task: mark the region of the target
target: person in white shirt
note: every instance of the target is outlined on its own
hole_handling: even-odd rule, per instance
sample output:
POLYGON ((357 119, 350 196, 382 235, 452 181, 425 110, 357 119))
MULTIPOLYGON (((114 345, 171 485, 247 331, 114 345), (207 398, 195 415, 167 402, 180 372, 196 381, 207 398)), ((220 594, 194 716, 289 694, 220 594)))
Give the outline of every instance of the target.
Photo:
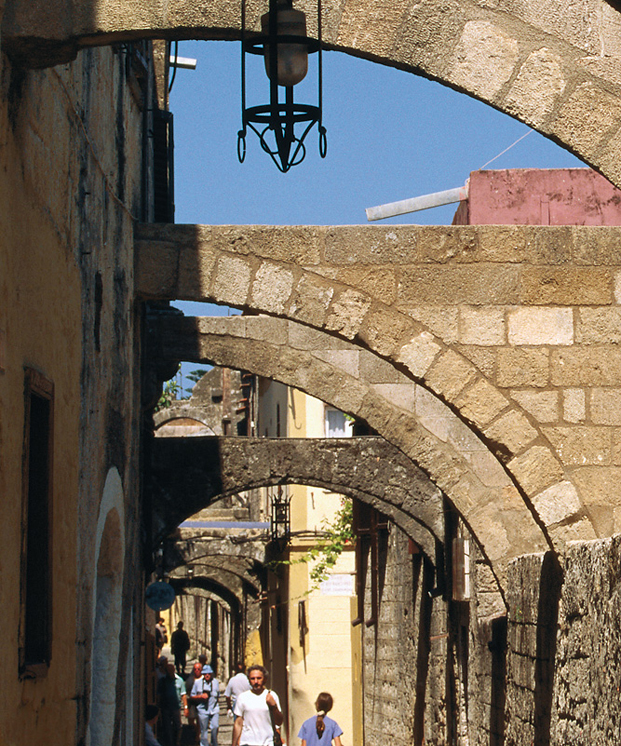
POLYGON ((237 699, 234 712, 236 717, 233 730, 232 746, 273 746, 274 740, 274 727, 282 725, 284 719, 277 694, 265 688, 267 672, 262 666, 254 665, 248 669, 248 678, 251 689, 241 693, 237 699))
POLYGON ((243 663, 238 662, 235 666, 235 674, 229 679, 224 693, 225 695, 228 713, 232 716, 237 698, 241 693, 250 689, 250 684, 247 676, 245 672, 243 663))

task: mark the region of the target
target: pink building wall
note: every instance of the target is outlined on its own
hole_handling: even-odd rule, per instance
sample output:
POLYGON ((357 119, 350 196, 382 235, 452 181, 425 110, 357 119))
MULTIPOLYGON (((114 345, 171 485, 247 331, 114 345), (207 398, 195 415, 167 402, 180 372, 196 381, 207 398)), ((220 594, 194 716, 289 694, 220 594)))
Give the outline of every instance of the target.
POLYGON ((461 203, 452 222, 456 225, 512 224, 517 225, 621 225, 621 192, 602 176, 591 169, 585 168, 570 169, 519 169, 474 171, 470 174, 469 199, 461 203))

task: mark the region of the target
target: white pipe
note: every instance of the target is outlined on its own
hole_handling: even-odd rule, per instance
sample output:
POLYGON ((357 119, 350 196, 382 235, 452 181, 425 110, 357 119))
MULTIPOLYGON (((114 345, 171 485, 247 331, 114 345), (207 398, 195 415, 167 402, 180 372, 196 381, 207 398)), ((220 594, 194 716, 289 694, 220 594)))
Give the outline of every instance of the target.
POLYGON ((374 221, 413 212, 462 201, 468 199, 468 181, 464 186, 457 188, 429 194, 421 196, 365 209, 368 221, 374 221))
POLYGON ((170 65, 178 68, 187 69, 196 69, 197 63, 196 59, 177 56, 171 55, 169 61, 170 65))

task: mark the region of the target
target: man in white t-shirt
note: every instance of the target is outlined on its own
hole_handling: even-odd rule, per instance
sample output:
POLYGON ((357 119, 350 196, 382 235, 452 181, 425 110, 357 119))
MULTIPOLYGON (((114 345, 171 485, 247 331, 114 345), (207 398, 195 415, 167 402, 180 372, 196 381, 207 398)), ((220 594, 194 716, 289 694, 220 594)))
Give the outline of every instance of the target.
POLYGON ((284 719, 277 694, 265 688, 267 673, 263 666, 253 665, 248 670, 248 677, 251 689, 240 694, 236 700, 234 713, 236 717, 233 730, 232 746, 273 746, 274 726, 280 726, 284 719))

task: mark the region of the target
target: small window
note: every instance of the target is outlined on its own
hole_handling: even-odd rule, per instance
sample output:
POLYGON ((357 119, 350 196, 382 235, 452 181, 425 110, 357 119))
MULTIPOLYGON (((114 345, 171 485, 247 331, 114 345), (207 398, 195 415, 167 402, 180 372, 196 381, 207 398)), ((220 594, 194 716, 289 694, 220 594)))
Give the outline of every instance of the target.
POLYGON ((343 412, 332 408, 326 408, 325 413, 325 436, 330 438, 345 437, 350 437, 352 434, 352 423, 343 412))
POLYGON ((20 602, 19 663, 21 675, 42 675, 46 670, 51 658, 51 613, 52 609, 51 586, 52 571, 51 543, 52 447, 53 415, 53 384, 36 371, 26 368, 25 385, 25 419, 23 461, 23 506, 20 602))

